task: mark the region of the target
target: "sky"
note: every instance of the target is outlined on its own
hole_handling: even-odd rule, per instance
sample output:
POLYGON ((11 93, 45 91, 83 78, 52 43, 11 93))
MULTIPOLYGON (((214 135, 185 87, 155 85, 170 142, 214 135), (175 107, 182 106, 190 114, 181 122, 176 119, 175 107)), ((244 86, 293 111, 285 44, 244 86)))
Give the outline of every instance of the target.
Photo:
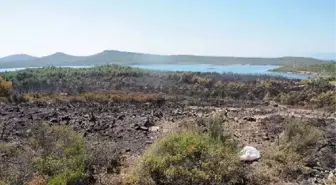
POLYGON ((161 54, 182 54, 255 57, 304 56, 314 53, 336 52, 336 10, 335 0, 93 0, 0 0, 0 57, 9 55, 22 53, 37 56, 45 56, 57 52, 63 52, 74 55, 89 55, 101 52, 105 50, 115 50, 161 54))

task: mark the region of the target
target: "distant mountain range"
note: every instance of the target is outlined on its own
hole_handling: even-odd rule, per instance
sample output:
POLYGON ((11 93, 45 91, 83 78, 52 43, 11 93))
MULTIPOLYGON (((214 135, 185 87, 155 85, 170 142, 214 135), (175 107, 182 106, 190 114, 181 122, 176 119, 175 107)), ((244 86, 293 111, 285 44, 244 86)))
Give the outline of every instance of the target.
POLYGON ((24 61, 37 59, 39 57, 30 56, 32 55, 22 54, 14 54, 16 55, 11 55, 1 58, 0 57, 0 62, 18 61, 24 61))
POLYGON ((0 59, 0 68, 30 67, 55 66, 73 66, 96 65, 111 64, 111 63, 128 65, 135 64, 205 64, 224 65, 239 64, 262 65, 282 65, 300 63, 312 64, 319 63, 329 62, 331 61, 305 57, 286 57, 274 58, 232 57, 210 56, 182 55, 161 55, 140 53, 111 50, 106 50, 100 53, 88 56, 74 56, 59 52, 53 54, 48 56, 38 57, 22 54, 8 56, 0 59))

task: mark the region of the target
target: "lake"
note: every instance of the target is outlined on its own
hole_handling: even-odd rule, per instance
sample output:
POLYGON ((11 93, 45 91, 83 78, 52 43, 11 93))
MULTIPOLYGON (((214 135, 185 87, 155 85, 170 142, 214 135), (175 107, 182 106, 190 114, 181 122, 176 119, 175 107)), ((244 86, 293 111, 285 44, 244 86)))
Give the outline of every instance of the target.
MULTIPOLYGON (((280 76, 292 79, 306 79, 313 76, 312 75, 287 73, 273 72, 267 71, 279 67, 272 65, 230 65, 222 66, 218 65, 198 64, 149 64, 147 65, 129 65, 132 67, 136 67, 144 69, 154 70, 169 71, 179 71, 202 72, 211 72, 226 73, 249 74, 269 75, 274 76, 280 76)), ((0 69, 0 72, 10 71, 14 71, 26 69, 26 68, 6 68, 4 69, 0 69)), ((83 68, 88 68, 94 66, 62 66, 60 67, 83 68)))
POLYGON ((312 75, 302 74, 284 73, 278 72, 274 72, 268 71, 276 68, 280 66, 270 65, 228 65, 222 66, 218 65, 198 64, 178 64, 180 65, 172 64, 149 64, 147 65, 131 65, 132 67, 136 67, 144 69, 156 70, 167 71, 179 71, 202 72, 211 72, 226 73, 249 74, 257 74, 262 75, 279 76, 284 77, 292 79, 308 79, 309 77, 313 77, 312 75))

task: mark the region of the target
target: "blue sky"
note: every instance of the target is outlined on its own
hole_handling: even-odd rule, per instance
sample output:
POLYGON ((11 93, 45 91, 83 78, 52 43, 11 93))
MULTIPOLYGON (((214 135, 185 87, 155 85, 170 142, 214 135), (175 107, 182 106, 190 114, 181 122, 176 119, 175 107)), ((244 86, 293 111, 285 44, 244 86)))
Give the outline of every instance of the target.
POLYGON ((273 57, 294 55, 299 56, 307 56, 314 53, 327 52, 336 52, 335 0, 93 0, 6 0, 1 0, 0 11, 0 57, 12 54, 23 53, 39 56, 48 55, 59 51, 75 55, 88 55, 110 49, 161 54, 184 54, 255 57, 273 57))

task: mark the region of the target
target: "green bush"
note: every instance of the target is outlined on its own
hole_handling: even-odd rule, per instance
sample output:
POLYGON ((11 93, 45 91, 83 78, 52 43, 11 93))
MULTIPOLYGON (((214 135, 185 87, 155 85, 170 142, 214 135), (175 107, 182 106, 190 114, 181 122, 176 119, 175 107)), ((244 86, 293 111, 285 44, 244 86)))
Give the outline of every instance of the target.
POLYGON ((37 129, 34 130, 33 137, 31 143, 33 149, 37 154, 33 159, 33 167, 34 171, 41 175, 48 176, 47 182, 65 182, 73 177, 81 177, 84 172, 86 155, 84 142, 83 138, 70 128, 63 126, 53 126, 49 127, 44 124, 37 129))
POLYGON ((87 177, 85 173, 76 171, 70 171, 68 170, 63 172, 48 179, 47 185, 87 185, 88 183, 87 177))
POLYGON ((172 184, 176 185, 195 184, 237 184, 242 183, 244 175, 238 156, 237 146, 232 142, 228 140, 223 140, 214 138, 209 135, 192 132, 181 132, 166 137, 160 140, 151 147, 143 156, 139 165, 133 173, 128 179, 126 184, 172 184))

